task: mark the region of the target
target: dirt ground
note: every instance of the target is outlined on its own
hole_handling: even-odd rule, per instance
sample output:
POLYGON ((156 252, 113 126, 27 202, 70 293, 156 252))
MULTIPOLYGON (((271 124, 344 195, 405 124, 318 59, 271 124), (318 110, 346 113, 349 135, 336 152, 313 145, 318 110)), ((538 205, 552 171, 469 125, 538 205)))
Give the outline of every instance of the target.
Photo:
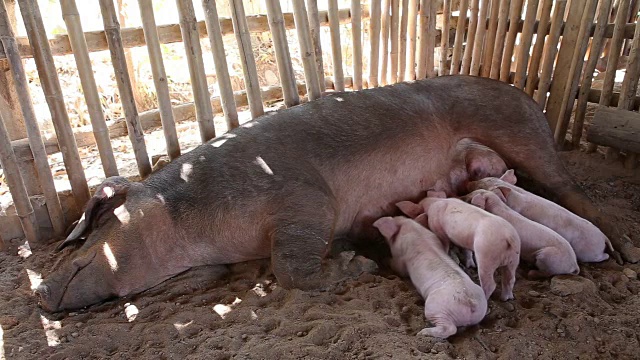
MULTIPOLYGON (((548 280, 527 280, 524 269, 518 274, 514 300, 507 302, 491 299, 489 313, 479 325, 463 329, 445 342, 415 335, 425 326, 422 300, 408 279, 399 278, 383 268, 379 274, 362 276, 334 292, 317 294, 279 288, 266 260, 238 264, 227 267, 206 267, 189 271, 142 294, 109 302, 83 311, 51 315, 40 309, 31 289, 31 278, 46 274, 55 261, 51 246, 38 250, 25 259, 17 255, 20 241, 13 241, 5 252, 0 253, 0 359, 89 359, 108 358, 165 359, 367 359, 387 358, 534 359, 631 359, 640 357, 640 283, 635 274, 640 271, 640 264, 617 265, 613 260, 594 265, 582 265, 580 276, 561 276, 548 280)), ((561 154, 572 175, 605 212, 616 216, 619 225, 640 245, 640 175, 623 169, 622 164, 606 164, 600 155, 574 151, 561 154)))

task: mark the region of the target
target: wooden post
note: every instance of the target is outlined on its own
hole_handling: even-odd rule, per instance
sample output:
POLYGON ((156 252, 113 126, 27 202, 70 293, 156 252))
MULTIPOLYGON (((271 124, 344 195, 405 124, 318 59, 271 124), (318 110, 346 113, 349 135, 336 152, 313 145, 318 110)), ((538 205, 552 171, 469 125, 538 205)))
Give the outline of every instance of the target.
POLYGON ((487 16, 488 8, 489 4, 489 0, 482 0, 478 16, 478 25, 476 29, 475 40, 471 62, 470 74, 475 76, 479 75, 482 56, 483 46, 485 39, 487 16))
MULTIPOLYGON (((417 22, 418 4, 418 0, 409 0, 408 7, 408 49, 405 78, 408 80, 412 80, 416 79, 416 62, 417 36, 417 22)), ((373 7, 371 11, 370 21, 374 22, 373 11, 373 7)), ((372 3, 376 1, 372 0, 372 3)))
MULTIPOLYGON (((320 98, 321 94, 319 75, 317 72, 317 67, 316 58, 309 30, 309 26, 304 0, 293 0, 294 12, 294 18, 300 47, 300 51, 306 80, 307 92, 309 100, 314 100, 320 98)), ((241 0, 232 0, 232 1, 241 3, 241 0)))
POLYGON ((150 64, 158 101, 158 107, 162 122, 162 126, 166 144, 168 157, 172 160, 180 156, 181 152, 176 130, 169 92, 167 77, 165 71, 152 3, 152 0, 138 0, 139 7, 150 64))
POLYGON ((144 133, 139 122, 139 117, 133 96, 133 92, 126 64, 124 49, 120 35, 120 29, 118 19, 113 0, 100 0, 99 2, 102 14, 105 32, 109 46, 111 58, 119 91, 122 106, 126 120, 129 136, 135 156, 140 176, 144 178, 151 173, 151 166, 144 139, 144 133))
POLYGON ((545 48, 540 77, 538 83, 537 93, 535 95, 535 99, 543 110, 545 108, 547 93, 549 89, 554 63, 557 53, 557 47, 563 24, 563 20, 565 9, 567 4, 567 0, 556 0, 554 12, 549 35, 544 47, 545 48))
MULTIPOLYGON (((407 51, 407 34, 409 14, 408 15, 409 9, 409 0, 402 0, 402 11, 400 25, 400 37, 398 59, 399 67, 397 75, 397 81, 402 82, 405 78, 406 69, 407 65, 406 61, 407 51)), ((444 0, 449 1, 451 0, 444 0)))
MULTIPOLYGON (((37 244, 43 240, 40 233, 35 214, 25 187, 18 165, 17 160, 12 148, 10 138, 2 116, 0 113, 0 164, 4 172, 11 196, 15 205, 17 214, 22 226, 23 231, 27 240, 32 244, 37 244)), ((4 9, 4 3, 0 7, 4 9)))
POLYGON ((443 0, 443 15, 441 34, 440 56, 439 65, 439 76, 445 75, 449 73, 448 62, 447 60, 448 56, 448 50, 450 46, 449 39, 450 29, 451 7, 451 0, 443 0))
POLYGON ((491 70, 491 63, 494 50, 495 42, 496 38, 499 19, 500 0, 491 0, 491 12, 489 18, 489 25, 487 30, 482 62, 480 76, 485 77, 489 77, 491 70))
POLYGON ((451 63, 451 74, 457 74, 460 72, 462 52, 463 50, 463 43, 465 35, 466 22, 467 18, 468 2, 470 0, 459 0, 459 15, 457 21, 456 31, 455 35, 454 46, 451 63))
POLYGON ((283 91, 284 102, 287 107, 291 107, 299 104, 300 100, 298 95, 295 76, 291 60, 283 17, 279 0, 266 0, 266 8, 274 46, 278 70, 283 91))
POLYGON ((588 0, 584 6, 584 10, 578 35, 576 45, 574 49, 567 77, 567 84, 564 90, 556 124, 554 135, 557 144, 564 147, 565 140, 571 113, 577 94, 580 76, 586 52, 589 42, 589 33, 592 27, 598 0, 588 0))
POLYGON ((392 0, 382 0, 382 6, 381 29, 381 50, 380 73, 380 77, 379 81, 382 86, 387 85, 387 73, 389 53, 389 34, 390 12, 389 14, 390 2, 392 0))
POLYGON ((396 83, 398 80, 398 58, 399 36, 399 31, 400 15, 399 11, 400 7, 399 0, 391 0, 391 18, 390 41, 390 83, 396 83))
POLYGON ((529 61, 529 54, 531 47, 535 22, 539 3, 539 0, 528 0, 527 5, 525 19, 523 26, 523 30, 520 39, 520 46, 516 61, 516 68, 514 82, 515 88, 524 89, 527 72, 527 68, 529 61))
POLYGON ((8 13, 3 1, 0 1, 0 41, 3 46, 8 59, 11 72, 16 87, 16 91, 25 121, 25 125, 28 136, 28 140, 32 151, 38 175, 45 199, 49 216, 55 235, 59 236, 63 234, 65 229, 65 219, 55 187, 39 127, 29 92, 28 83, 25 73, 15 37, 9 19, 8 13))
POLYGON ((580 87, 573 124, 571 144, 574 149, 579 148, 580 142, 582 135, 588 100, 588 96, 593 80, 593 75, 603 47, 604 41, 604 33, 607 26, 609 14, 611 10, 612 0, 601 0, 596 26, 591 44, 591 48, 588 60, 580 82, 580 87))
MULTIPOLYGON (((479 18, 478 20, 479 12, 479 0, 471 0, 470 20, 468 29, 466 45, 464 51, 461 74, 468 75, 470 72, 471 65, 473 52, 475 43, 475 39, 478 26, 479 18)), ((483 29, 485 24, 484 23, 482 27, 483 29)))
POLYGON ((437 6, 436 1, 429 1, 428 13, 427 30, 426 37, 427 35, 426 46, 427 51, 426 56, 426 63, 427 71, 426 75, 428 78, 432 78, 436 76, 435 67, 435 53, 436 31, 436 18, 437 6))
POLYGON ((69 120, 60 84, 39 8, 37 2, 33 0, 19 0, 20 9, 30 42, 43 91, 49 108, 65 166, 69 179, 78 211, 80 211, 82 207, 91 197, 73 132, 69 120))
MULTIPOLYGON (((323 58, 320 35, 321 28, 320 23, 317 0, 307 0, 308 8, 308 19, 311 37, 311 39, 315 53, 315 60, 316 62, 318 79, 321 91, 325 91, 324 73, 323 58)), ((358 8, 360 11, 360 7, 358 4, 358 8)))
POLYGON ((538 25, 536 40, 531 56, 529 68, 527 73, 526 90, 527 94, 533 97, 537 84, 540 65, 544 48, 546 33, 549 23, 553 2, 555 0, 543 0, 540 19, 538 25))
POLYGON ((419 17, 420 18, 418 31, 419 35, 419 45, 417 59, 417 66, 416 79, 424 79, 427 75, 427 70, 428 66, 427 62, 428 52, 428 39, 429 15, 431 4, 431 0, 420 0, 419 17))
POLYGON ((508 16, 510 8, 510 4, 511 0, 501 0, 500 7, 498 26, 497 26, 495 43, 491 61, 489 75, 491 79, 499 79, 500 73, 500 67, 501 61, 504 51, 504 43, 506 36, 508 21, 508 16))
POLYGON ((78 10, 76 6, 75 0, 60 0, 60 4, 63 18, 65 22, 70 43, 78 70, 82 88, 94 134, 99 152, 105 176, 105 177, 118 176, 118 171, 117 166, 110 141, 108 129, 105 120, 96 84, 89 54, 82 27, 78 10))
POLYGON ((328 0, 328 13, 331 41, 332 52, 334 83, 337 91, 344 91, 344 78, 342 62, 342 53, 340 35, 340 27, 338 13, 338 5, 337 0, 328 0))
POLYGON ((380 27, 381 7, 380 0, 370 0, 370 17, 369 28, 370 49, 369 64, 369 77, 368 86, 369 88, 378 87, 378 78, 379 56, 380 27))
POLYGON ((363 67, 362 35, 361 33, 362 23, 361 6, 359 0, 351 0, 351 14, 352 32, 353 54, 353 81, 355 90, 361 90, 363 87, 362 81, 363 67))
MULTIPOLYGON (((637 18, 636 21, 634 35, 629 55, 629 59, 627 63, 627 70, 625 74, 620 93, 620 99, 618 103, 618 109, 628 110, 632 110, 634 106, 634 100, 638 86, 640 74, 640 19, 637 18)), ((637 154, 632 152, 628 152, 624 164, 626 169, 634 169, 637 165, 637 154)))
POLYGON ((508 83, 511 70, 511 64, 516 38, 518 34, 518 29, 521 18, 521 13, 523 4, 523 0, 512 0, 509 19, 509 27, 504 50, 500 67, 500 80, 508 83))

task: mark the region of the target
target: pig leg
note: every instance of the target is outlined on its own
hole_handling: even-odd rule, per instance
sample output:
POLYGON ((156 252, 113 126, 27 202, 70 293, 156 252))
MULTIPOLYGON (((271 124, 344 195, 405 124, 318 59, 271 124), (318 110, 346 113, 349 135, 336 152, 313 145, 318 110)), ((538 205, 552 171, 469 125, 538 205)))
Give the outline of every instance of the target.
POLYGON ((297 288, 303 290, 320 290, 325 289, 340 281, 355 277, 364 272, 371 272, 377 269, 375 262, 360 256, 340 256, 336 259, 324 259, 329 250, 335 224, 336 214, 334 203, 330 197, 317 189, 302 189, 295 193, 285 197, 274 221, 273 229, 270 233, 272 248, 272 269, 279 283, 285 288, 297 288))
POLYGON ((442 306, 446 305, 446 302, 438 302, 433 297, 427 299, 425 302, 425 318, 436 326, 422 329, 417 335, 434 337, 444 339, 457 333, 457 328, 453 320, 446 316, 443 312, 442 306))
POLYGON ((468 268, 474 268, 477 266, 476 265, 473 258, 473 251, 469 249, 465 249, 464 251, 465 261, 465 267, 468 268))
POLYGON ((500 299, 503 301, 511 300, 514 299, 513 290, 515 284, 516 278, 516 273, 519 262, 517 261, 513 261, 505 266, 501 267, 501 294, 500 299))

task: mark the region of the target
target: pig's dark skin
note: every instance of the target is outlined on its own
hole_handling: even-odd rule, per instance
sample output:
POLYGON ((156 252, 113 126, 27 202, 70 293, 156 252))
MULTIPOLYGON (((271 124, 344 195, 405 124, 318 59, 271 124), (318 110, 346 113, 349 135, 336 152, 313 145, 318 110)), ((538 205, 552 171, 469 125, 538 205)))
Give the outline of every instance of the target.
MULTIPOLYGON (((50 311, 80 308, 113 297, 140 292, 194 266, 224 264, 271 257, 272 269, 281 286, 308 290, 325 289, 337 282, 376 268, 372 261, 360 257, 332 259, 326 256, 334 237, 372 238, 379 235, 371 224, 380 217, 396 214, 395 203, 404 200, 418 201, 439 181, 449 182, 459 140, 468 138, 491 148, 512 168, 525 172, 567 208, 600 226, 604 225, 599 211, 569 176, 556 154, 552 134, 538 105, 522 91, 497 81, 469 76, 446 76, 433 79, 329 96, 301 105, 266 115, 181 156, 142 182, 130 183, 119 178, 106 180, 93 198, 96 205, 88 209, 84 244, 69 255, 38 289, 42 307, 50 311)), ((78 237, 79 230, 70 237, 69 242, 78 237)))

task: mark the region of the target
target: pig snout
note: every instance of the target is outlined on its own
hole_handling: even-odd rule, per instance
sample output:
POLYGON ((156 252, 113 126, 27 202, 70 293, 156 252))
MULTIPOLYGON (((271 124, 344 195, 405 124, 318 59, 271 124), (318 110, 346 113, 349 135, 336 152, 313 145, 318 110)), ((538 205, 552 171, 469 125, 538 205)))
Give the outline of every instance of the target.
POLYGON ((45 310, 49 312, 53 312, 57 311, 57 304, 53 304, 51 300, 51 292, 49 286, 43 283, 35 289, 35 294, 39 301, 40 306, 45 310))

